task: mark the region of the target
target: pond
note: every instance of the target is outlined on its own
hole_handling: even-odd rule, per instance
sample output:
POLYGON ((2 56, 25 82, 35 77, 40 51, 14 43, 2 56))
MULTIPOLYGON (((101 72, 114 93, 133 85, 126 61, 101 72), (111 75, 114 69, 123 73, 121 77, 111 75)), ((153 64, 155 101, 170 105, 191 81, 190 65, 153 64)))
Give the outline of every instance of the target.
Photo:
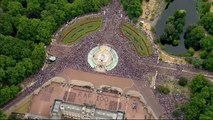
POLYGON ((167 45, 169 44, 164 45, 165 47, 165 49, 168 53, 176 55, 186 53, 187 51, 184 44, 184 33, 189 25, 197 23, 199 20, 199 16, 196 9, 197 1, 198 0, 174 0, 173 2, 169 4, 169 6, 165 9, 160 18, 157 22, 156 27, 155 25, 156 32, 156 36, 159 37, 163 32, 165 27, 166 21, 168 18, 168 17, 173 15, 176 10, 182 9, 186 10, 187 13, 186 14, 185 24, 183 33, 180 35, 180 39, 179 44, 178 46, 167 45))

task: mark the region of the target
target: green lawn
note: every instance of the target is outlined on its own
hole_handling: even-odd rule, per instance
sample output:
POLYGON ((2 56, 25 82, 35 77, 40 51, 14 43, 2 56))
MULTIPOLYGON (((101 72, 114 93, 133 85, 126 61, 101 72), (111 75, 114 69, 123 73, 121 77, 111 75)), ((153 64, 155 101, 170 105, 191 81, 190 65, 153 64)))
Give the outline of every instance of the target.
POLYGON ((64 31, 61 36, 62 40, 64 44, 69 44, 77 41, 91 33, 97 31, 101 28, 103 20, 103 18, 101 17, 92 18, 88 17, 89 18, 85 18, 78 21, 74 23, 64 30, 64 31))
POLYGON ((164 86, 168 88, 169 88, 170 92, 170 94, 180 94, 188 98, 190 97, 190 92, 187 86, 185 87, 181 87, 183 86, 178 85, 177 80, 172 80, 174 81, 167 81, 162 85, 164 86))
POLYGON ((142 56, 148 56, 152 54, 153 52, 153 51, 152 47, 150 43, 147 39, 146 35, 145 35, 138 29, 132 25, 127 23, 123 23, 121 27, 121 31, 124 36, 128 39, 130 40, 130 41, 133 45, 136 51, 136 52, 142 56))

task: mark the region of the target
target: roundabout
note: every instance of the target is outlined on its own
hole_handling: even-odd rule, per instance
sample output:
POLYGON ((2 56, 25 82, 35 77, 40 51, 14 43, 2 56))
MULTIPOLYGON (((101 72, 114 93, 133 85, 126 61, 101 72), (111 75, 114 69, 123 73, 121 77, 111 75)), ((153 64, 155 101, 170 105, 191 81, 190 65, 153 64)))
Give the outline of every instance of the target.
POLYGON ((88 54, 88 62, 91 68, 92 67, 95 71, 100 72, 104 72, 109 71, 115 68, 118 62, 118 56, 115 50, 109 45, 105 45, 107 44, 103 45, 99 46, 99 45, 93 48, 88 54))

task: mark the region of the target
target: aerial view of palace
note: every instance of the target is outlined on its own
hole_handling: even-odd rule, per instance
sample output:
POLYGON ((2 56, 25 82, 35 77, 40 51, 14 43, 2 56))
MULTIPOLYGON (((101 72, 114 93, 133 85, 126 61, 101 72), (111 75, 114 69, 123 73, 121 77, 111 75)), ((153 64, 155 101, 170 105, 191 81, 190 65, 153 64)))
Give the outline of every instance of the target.
POLYGON ((94 120, 120 120, 167 119, 196 120, 213 120, 213 0, 0 0, 0 120, 39 119, 65 119, 78 120, 83 119, 94 120))

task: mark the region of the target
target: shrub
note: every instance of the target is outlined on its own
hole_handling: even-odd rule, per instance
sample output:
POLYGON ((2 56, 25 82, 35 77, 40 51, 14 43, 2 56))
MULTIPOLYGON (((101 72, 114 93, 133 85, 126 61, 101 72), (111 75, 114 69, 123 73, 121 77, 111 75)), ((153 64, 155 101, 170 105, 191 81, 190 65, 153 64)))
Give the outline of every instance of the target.
POLYGON ((203 50, 200 54, 200 58, 202 59, 206 59, 208 55, 208 52, 204 51, 203 50))
POLYGON ((191 55, 189 56, 193 56, 195 52, 195 51, 191 46, 188 50, 188 53, 191 55))
POLYGON ((187 58, 187 55, 185 59, 188 63, 192 64, 192 57, 190 57, 188 56, 187 58))
POLYGON ((197 7, 198 12, 201 17, 207 13, 210 12, 211 4, 211 3, 207 1, 209 0, 198 0, 197 7))
POLYGON ((140 17, 143 12, 141 8, 142 2, 142 0, 121 0, 121 4, 122 2, 123 7, 126 12, 128 16, 133 22, 137 22, 138 18, 140 17))
POLYGON ((178 46, 179 42, 179 40, 173 40, 172 43, 173 46, 178 46))
POLYGON ((185 77, 180 77, 178 83, 180 86, 186 86, 188 81, 185 77))
POLYGON ((155 45, 156 44, 160 43, 160 39, 158 38, 154 40, 155 45))
POLYGON ((164 86, 160 85, 156 87, 156 90, 161 93, 166 95, 170 93, 169 87, 168 89, 166 86, 164 86))
POLYGON ((11 113, 8 118, 8 120, 18 120, 18 119, 16 115, 17 114, 11 113))
POLYGON ((181 110, 182 109, 178 108, 172 112, 172 115, 176 118, 178 118, 181 114, 181 110))
POLYGON ((196 68, 202 68, 203 61, 200 59, 196 59, 195 57, 192 61, 193 66, 196 68))

